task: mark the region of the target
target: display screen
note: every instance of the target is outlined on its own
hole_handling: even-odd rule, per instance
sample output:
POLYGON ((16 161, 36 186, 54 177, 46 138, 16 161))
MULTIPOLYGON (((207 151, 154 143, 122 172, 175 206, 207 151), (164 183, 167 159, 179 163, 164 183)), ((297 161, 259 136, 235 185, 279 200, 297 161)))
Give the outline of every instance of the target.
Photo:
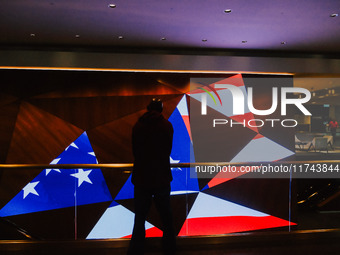
MULTIPOLYGON (((147 98, 138 91, 127 95, 123 95, 124 86, 107 87, 108 92, 101 90, 95 97, 91 88, 91 93, 81 94, 81 90, 69 91, 66 97, 60 93, 53 92, 39 98, 34 98, 22 104, 17 123, 18 129, 26 115, 32 114, 38 118, 42 118, 36 112, 47 115, 55 121, 71 123, 74 128, 67 124, 72 135, 65 139, 66 146, 56 155, 56 150, 49 154, 54 156, 50 161, 51 167, 42 171, 35 176, 26 178, 26 183, 0 208, 0 215, 22 223, 25 216, 35 219, 35 215, 54 215, 72 209, 75 218, 79 220, 75 227, 81 229, 79 236, 88 239, 115 238, 131 238, 134 219, 133 196, 133 185, 131 181, 131 173, 125 174, 99 169, 59 169, 57 164, 89 164, 131 161, 131 156, 126 156, 130 150, 130 132, 133 125, 145 110, 147 100, 157 95, 163 97, 165 108, 164 114, 172 124, 174 129, 173 146, 170 158, 170 163, 225 162, 243 162, 278 161, 294 155, 294 144, 286 141, 293 138, 293 133, 283 130, 282 127, 273 128, 249 126, 230 128, 219 131, 214 130, 206 117, 195 112, 196 106, 202 104, 203 93, 207 98, 207 112, 220 119, 233 120, 238 123, 256 118, 246 107, 245 113, 236 115, 230 112, 233 101, 229 90, 214 88, 216 84, 233 84, 245 93, 249 81, 240 75, 227 77, 209 78, 196 77, 186 81, 191 84, 195 83, 200 84, 200 89, 171 89, 167 86, 156 91, 145 91, 147 98), (71 111, 76 108, 78 116, 73 120, 61 106, 66 103, 71 111), (79 211, 86 206, 100 209, 92 215, 79 211), (84 116, 81 112, 82 106, 92 107, 90 115, 84 116), (100 121, 95 117, 95 112, 99 110, 106 112, 100 121), (92 220, 82 230, 82 223, 86 217, 92 220), (135 98, 134 107, 126 106, 135 98), (101 102, 101 107, 96 107, 97 97, 101 102), (124 105, 123 113, 118 111, 119 106, 124 105), (213 143, 215 148, 209 147, 213 143)), ((171 199, 174 209, 175 228, 178 236, 215 235, 297 225, 288 216, 289 199, 289 180, 240 179, 239 175, 225 176, 221 173, 202 178, 195 174, 194 168, 172 167, 171 199)), ((161 223, 153 207, 146 221, 146 235, 149 237, 162 236, 161 223)), ((270 81, 262 86, 257 98, 264 102, 271 101, 271 92, 263 89, 275 85, 270 81)), ((34 232, 37 227, 31 220, 26 227, 34 232)), ((24 138, 14 129, 14 136, 19 142, 24 138)), ((51 127, 47 127, 43 132, 49 132, 51 127)), ((13 154, 16 148, 12 147, 13 154)), ((292 85, 289 77, 288 82, 292 85)))

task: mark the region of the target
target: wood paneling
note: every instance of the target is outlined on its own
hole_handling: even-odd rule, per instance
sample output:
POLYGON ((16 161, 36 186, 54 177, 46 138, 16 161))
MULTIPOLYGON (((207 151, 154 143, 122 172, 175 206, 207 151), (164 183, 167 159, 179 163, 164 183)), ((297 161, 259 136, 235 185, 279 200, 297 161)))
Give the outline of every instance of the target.
POLYGON ((183 90, 187 93, 189 84, 189 77, 185 75, 181 75, 177 76, 166 74, 125 73, 110 73, 106 72, 102 73, 94 73, 86 72, 79 76, 75 77, 70 75, 68 82, 65 77, 65 82, 70 83, 68 86, 57 89, 51 92, 35 96, 34 98, 72 98, 95 97, 120 96, 154 95, 160 95, 183 94, 183 90))
MULTIPOLYGON (((118 119, 122 117, 136 112, 140 110, 145 109, 150 100, 157 95, 145 95, 141 96, 123 96, 101 97, 77 98, 67 98, 45 99, 31 99, 30 102, 35 105, 63 119, 84 130, 88 130, 93 128, 118 119)), ((164 95, 159 97, 165 100, 179 96, 177 95, 164 95)))
MULTIPOLYGON (((123 162, 128 163, 133 162, 131 143, 132 128, 140 116, 145 113, 147 105, 153 96, 144 96, 142 97, 139 96, 135 97, 121 97, 126 100, 126 104, 130 103, 132 108, 135 103, 139 109, 140 105, 139 100, 143 100, 142 109, 134 113, 90 130, 87 132, 94 150, 100 163, 121 163, 123 162)), ((167 119, 174 110, 181 99, 183 95, 170 95, 166 96, 158 96, 164 101, 164 115, 167 119)))
POLYGON ((0 92, 0 107, 14 102, 17 100, 18 100, 18 98, 14 96, 3 93, 0 92))
POLYGON ((1 122, 0 129, 0 161, 1 163, 5 163, 7 156, 8 150, 10 146, 13 131, 16 123, 17 115, 19 111, 20 104, 19 102, 16 102, 12 103, 0 106, 0 118, 1 122))
POLYGON ((22 102, 18 116, 7 158, 6 163, 49 163, 59 155, 67 147, 83 133, 83 130, 82 130, 59 118, 39 109, 36 107, 26 102, 22 102))

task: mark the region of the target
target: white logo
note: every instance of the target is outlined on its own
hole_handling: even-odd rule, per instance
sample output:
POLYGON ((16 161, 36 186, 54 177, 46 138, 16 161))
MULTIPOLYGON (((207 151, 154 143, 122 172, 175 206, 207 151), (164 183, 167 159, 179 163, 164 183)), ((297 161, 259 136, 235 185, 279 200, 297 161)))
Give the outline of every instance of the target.
MULTIPOLYGON (((312 114, 302 105, 311 99, 311 93, 306 89, 302 88, 286 87, 281 87, 281 115, 285 116, 287 111, 287 105, 291 104, 296 106, 304 115, 311 116, 312 114), (300 93, 306 96, 302 98, 287 98, 287 93, 300 93)), ((244 107, 246 98, 242 90, 238 87, 233 85, 227 84, 215 84, 215 88, 224 88, 229 89, 232 95, 233 99, 233 115, 241 115, 245 114, 244 107)), ((256 115, 269 115, 276 111, 278 104, 278 88, 273 86, 272 91, 272 104, 270 108, 265 110, 259 110, 254 107, 253 102, 253 88, 249 87, 247 91, 247 101, 248 107, 251 112, 256 115)), ((201 108, 201 114, 206 116, 207 112, 207 94, 202 93, 201 108)))

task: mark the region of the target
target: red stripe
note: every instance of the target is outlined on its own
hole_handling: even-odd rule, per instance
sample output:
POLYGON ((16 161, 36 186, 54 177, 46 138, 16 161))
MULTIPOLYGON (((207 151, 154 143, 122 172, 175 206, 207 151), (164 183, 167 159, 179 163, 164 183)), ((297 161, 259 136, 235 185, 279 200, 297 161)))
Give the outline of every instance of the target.
MULTIPOLYGON (((208 184, 209 188, 216 186, 220 184, 228 181, 243 175, 249 173, 247 172, 243 172, 241 171, 241 167, 236 167, 236 168, 235 172, 227 170, 225 172, 223 171, 219 172, 208 184)), ((259 166, 254 169, 256 169, 260 168, 260 166, 259 166)))
POLYGON ((191 140, 192 141, 191 131, 190 124, 189 116, 185 115, 182 115, 182 118, 184 122, 188 133, 191 140))
POLYGON ((152 228, 151 228, 147 230, 146 231, 146 237, 162 237, 163 235, 163 234, 162 230, 158 229, 160 228, 154 227, 152 228))
POLYGON ((253 139, 253 140, 263 138, 264 136, 260 134, 257 134, 253 139))
MULTIPOLYGON (((152 228, 146 230, 146 237, 162 237, 163 235, 163 234, 162 230, 161 230, 156 227, 152 227, 152 228)), ((130 238, 132 237, 132 233, 131 235, 128 235, 121 238, 130 238)))
POLYGON ((214 83, 215 84, 228 84, 233 85, 239 87, 245 86, 244 85, 243 79, 241 74, 237 74, 237 75, 232 76, 228 78, 224 79, 214 83))
MULTIPOLYGON (((290 225, 288 221, 272 216, 257 217, 251 216, 230 216, 228 217, 217 217, 197 218, 187 219, 182 228, 178 236, 186 236, 209 235, 214 235, 250 231, 270 228, 281 227, 290 225)), ((291 225, 296 225, 295 223, 291 223, 291 225)))

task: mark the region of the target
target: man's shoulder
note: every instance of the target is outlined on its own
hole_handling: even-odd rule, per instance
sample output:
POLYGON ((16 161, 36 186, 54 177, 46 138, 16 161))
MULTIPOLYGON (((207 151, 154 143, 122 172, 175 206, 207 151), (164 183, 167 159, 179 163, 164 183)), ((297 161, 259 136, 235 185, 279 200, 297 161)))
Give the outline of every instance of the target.
POLYGON ((172 124, 168 119, 164 118, 164 121, 169 128, 173 129, 173 125, 172 124))

